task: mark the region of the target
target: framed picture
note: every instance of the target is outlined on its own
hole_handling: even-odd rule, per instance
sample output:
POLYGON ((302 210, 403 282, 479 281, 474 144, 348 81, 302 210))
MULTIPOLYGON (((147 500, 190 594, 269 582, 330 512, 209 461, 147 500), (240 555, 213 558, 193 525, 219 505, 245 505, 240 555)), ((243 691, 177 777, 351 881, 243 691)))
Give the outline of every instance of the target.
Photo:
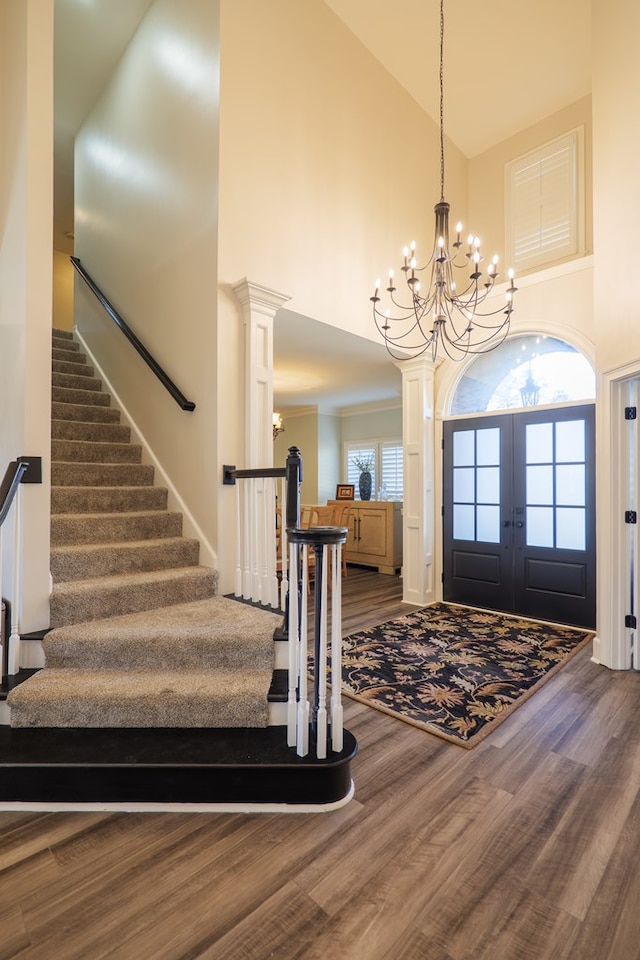
POLYGON ((354 500, 355 488, 355 484, 338 484, 336 490, 336 500, 354 500))

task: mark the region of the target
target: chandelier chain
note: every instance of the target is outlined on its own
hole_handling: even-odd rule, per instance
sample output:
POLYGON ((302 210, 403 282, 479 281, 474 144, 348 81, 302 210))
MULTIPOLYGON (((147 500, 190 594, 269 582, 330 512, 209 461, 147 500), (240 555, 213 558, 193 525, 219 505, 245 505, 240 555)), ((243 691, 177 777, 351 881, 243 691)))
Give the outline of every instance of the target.
POLYGON ((439 113, 440 131, 440 201, 444 202, 444 166, 445 162, 444 153, 444 0, 440 0, 440 48, 439 73, 440 95, 439 113))
POLYGON ((404 248, 399 280, 404 274, 404 295, 398 288, 394 272, 390 270, 386 291, 391 309, 381 309, 381 280, 377 280, 372 298, 374 321, 391 356, 399 360, 419 357, 429 351, 434 362, 444 354, 452 360, 460 360, 471 353, 484 353, 497 347, 508 335, 515 291, 514 272, 509 270, 503 306, 490 298, 498 276, 498 257, 494 256, 484 269, 479 237, 469 233, 465 244, 462 238, 462 223, 457 223, 453 236, 449 231, 449 204, 444 197, 445 163, 444 108, 444 0, 440 0, 440 32, 439 67, 440 201, 435 206, 435 234, 431 256, 419 267, 415 242, 404 248))

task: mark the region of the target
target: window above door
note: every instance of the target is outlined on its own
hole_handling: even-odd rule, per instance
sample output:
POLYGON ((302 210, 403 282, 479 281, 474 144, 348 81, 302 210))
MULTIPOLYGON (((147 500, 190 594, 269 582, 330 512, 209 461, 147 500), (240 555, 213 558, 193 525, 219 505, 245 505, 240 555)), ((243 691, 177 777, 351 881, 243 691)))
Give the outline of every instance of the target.
POLYGON ((452 399, 450 413, 455 416, 465 414, 531 407, 543 405, 590 400, 595 397, 595 374, 588 360, 571 345, 557 338, 541 335, 524 335, 510 338, 495 350, 477 357, 465 370, 457 385, 452 399))

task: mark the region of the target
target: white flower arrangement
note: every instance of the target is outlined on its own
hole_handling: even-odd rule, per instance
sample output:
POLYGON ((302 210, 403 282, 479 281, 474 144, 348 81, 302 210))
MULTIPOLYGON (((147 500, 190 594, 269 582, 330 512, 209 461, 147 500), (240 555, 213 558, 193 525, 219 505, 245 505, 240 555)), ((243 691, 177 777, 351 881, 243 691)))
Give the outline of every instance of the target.
POLYGON ((366 454, 364 455, 357 455, 352 458, 351 463, 361 472, 371 472, 374 466, 374 457, 370 454, 366 454))

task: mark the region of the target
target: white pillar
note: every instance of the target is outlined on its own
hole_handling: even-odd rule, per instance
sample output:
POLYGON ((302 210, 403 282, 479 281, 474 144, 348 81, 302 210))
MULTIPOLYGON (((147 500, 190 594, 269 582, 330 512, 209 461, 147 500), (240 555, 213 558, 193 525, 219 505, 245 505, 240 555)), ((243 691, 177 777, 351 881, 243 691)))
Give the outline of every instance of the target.
POLYGON ((397 364, 402 373, 403 391, 403 467, 404 471, 403 520, 403 601, 423 605, 435 600, 434 567, 434 532, 435 528, 434 471, 435 456, 434 441, 434 376, 435 364, 427 356, 413 360, 401 361, 397 364))
POLYGON ((273 404, 273 321, 276 311, 289 301, 290 297, 252 282, 244 278, 233 285, 234 292, 242 308, 245 324, 245 377, 246 381, 245 396, 245 457, 244 468, 273 466, 273 437, 272 426, 273 404))

